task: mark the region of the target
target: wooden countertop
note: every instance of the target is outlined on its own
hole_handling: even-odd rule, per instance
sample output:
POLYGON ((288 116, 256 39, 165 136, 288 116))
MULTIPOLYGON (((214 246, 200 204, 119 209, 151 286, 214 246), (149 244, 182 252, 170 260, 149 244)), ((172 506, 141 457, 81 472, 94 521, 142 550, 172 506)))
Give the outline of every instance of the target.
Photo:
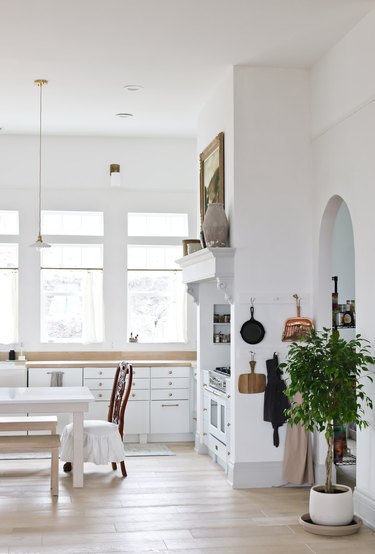
MULTIPOLYGON (((120 360, 80 360, 76 361, 72 360, 44 360, 42 361, 34 360, 25 362, 26 368, 66 368, 100 367, 116 367, 120 360)), ((133 365, 133 367, 163 367, 167 366, 171 367, 182 366, 190 366, 195 365, 195 362, 190 360, 125 360, 133 365)))

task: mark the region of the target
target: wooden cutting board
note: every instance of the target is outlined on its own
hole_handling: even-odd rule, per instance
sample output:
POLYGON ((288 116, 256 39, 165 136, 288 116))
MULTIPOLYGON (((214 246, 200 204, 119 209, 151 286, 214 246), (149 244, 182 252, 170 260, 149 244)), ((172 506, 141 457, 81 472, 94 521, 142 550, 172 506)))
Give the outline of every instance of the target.
POLYGON ((261 393, 265 391, 266 385, 266 375, 260 373, 258 374, 254 372, 256 361, 249 361, 251 372, 249 373, 239 375, 239 381, 238 385, 240 393, 248 394, 261 393))

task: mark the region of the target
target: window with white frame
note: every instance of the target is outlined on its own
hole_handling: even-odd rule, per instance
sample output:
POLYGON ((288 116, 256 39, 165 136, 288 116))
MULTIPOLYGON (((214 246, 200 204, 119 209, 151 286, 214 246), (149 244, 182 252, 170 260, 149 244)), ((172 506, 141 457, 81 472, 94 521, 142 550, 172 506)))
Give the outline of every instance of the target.
POLYGON ((139 342, 159 343, 186 342, 186 297, 185 288, 182 282, 182 271, 174 261, 182 256, 181 239, 176 237, 188 236, 187 221, 187 214, 137 214, 129 213, 128 218, 128 230, 131 237, 143 237, 133 240, 138 244, 128 244, 128 251, 127 324, 128 334, 138 338, 139 342), (150 237, 158 237, 157 244, 150 244, 150 237), (176 234, 172 235, 172 228, 176 229, 176 234))
POLYGON ((103 235, 103 214, 88 212, 43 212, 42 219, 42 234, 61 236, 75 235, 75 240, 81 242, 71 244, 53 243, 52 248, 41 250, 41 342, 70 343, 96 343, 103 342, 104 337, 103 290, 103 245, 91 242, 83 243, 86 237, 103 235))
MULTIPOLYGON (((12 243, 1 243, 0 246, 0 337, 0 344, 13 344, 18 342, 18 250, 18 244, 12 243)), ((0 228, 3 232, 2 226, 0 221, 0 228)))

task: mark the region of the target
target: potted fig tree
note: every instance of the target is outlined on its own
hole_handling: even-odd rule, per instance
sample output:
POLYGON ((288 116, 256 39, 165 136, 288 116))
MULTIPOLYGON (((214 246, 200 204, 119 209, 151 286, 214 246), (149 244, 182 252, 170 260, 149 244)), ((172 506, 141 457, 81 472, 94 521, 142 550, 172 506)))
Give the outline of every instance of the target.
POLYGON ((288 381, 286 393, 292 403, 288 413, 288 421, 291 425, 300 424, 310 431, 316 430, 324 433, 327 444, 327 451, 325 463, 326 475, 325 484, 312 487, 310 494, 309 514, 313 524, 326 525, 347 525, 353 521, 353 504, 351 488, 344 485, 333 485, 332 474, 334 459, 334 425, 343 426, 354 422, 360 429, 368 426, 365 416, 366 408, 372 409, 372 400, 365 392, 365 378, 372 380, 368 365, 375 364, 375 359, 370 353, 370 343, 358 334, 353 340, 347 341, 340 337, 338 331, 324 328, 322 332, 312 331, 301 341, 292 343, 289 349, 286 362, 280 365, 288 381), (298 392, 303 399, 299 403, 294 400, 298 392))

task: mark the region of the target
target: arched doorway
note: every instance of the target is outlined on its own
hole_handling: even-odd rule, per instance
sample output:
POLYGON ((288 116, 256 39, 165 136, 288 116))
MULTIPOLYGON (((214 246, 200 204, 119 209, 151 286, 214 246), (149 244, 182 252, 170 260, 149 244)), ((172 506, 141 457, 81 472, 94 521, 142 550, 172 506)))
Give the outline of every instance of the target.
MULTIPOLYGON (((322 309, 320 327, 324 326, 337 328, 342 338, 349 340, 355 337, 355 256, 353 226, 348 205, 340 196, 335 196, 330 199, 323 215, 319 244, 320 249, 319 256, 320 265, 319 276, 320 287, 319 292, 319 304, 322 309)), ((356 429, 349 421, 346 427, 336 429, 336 446, 335 461, 337 482, 354 487, 356 483, 356 429)))

